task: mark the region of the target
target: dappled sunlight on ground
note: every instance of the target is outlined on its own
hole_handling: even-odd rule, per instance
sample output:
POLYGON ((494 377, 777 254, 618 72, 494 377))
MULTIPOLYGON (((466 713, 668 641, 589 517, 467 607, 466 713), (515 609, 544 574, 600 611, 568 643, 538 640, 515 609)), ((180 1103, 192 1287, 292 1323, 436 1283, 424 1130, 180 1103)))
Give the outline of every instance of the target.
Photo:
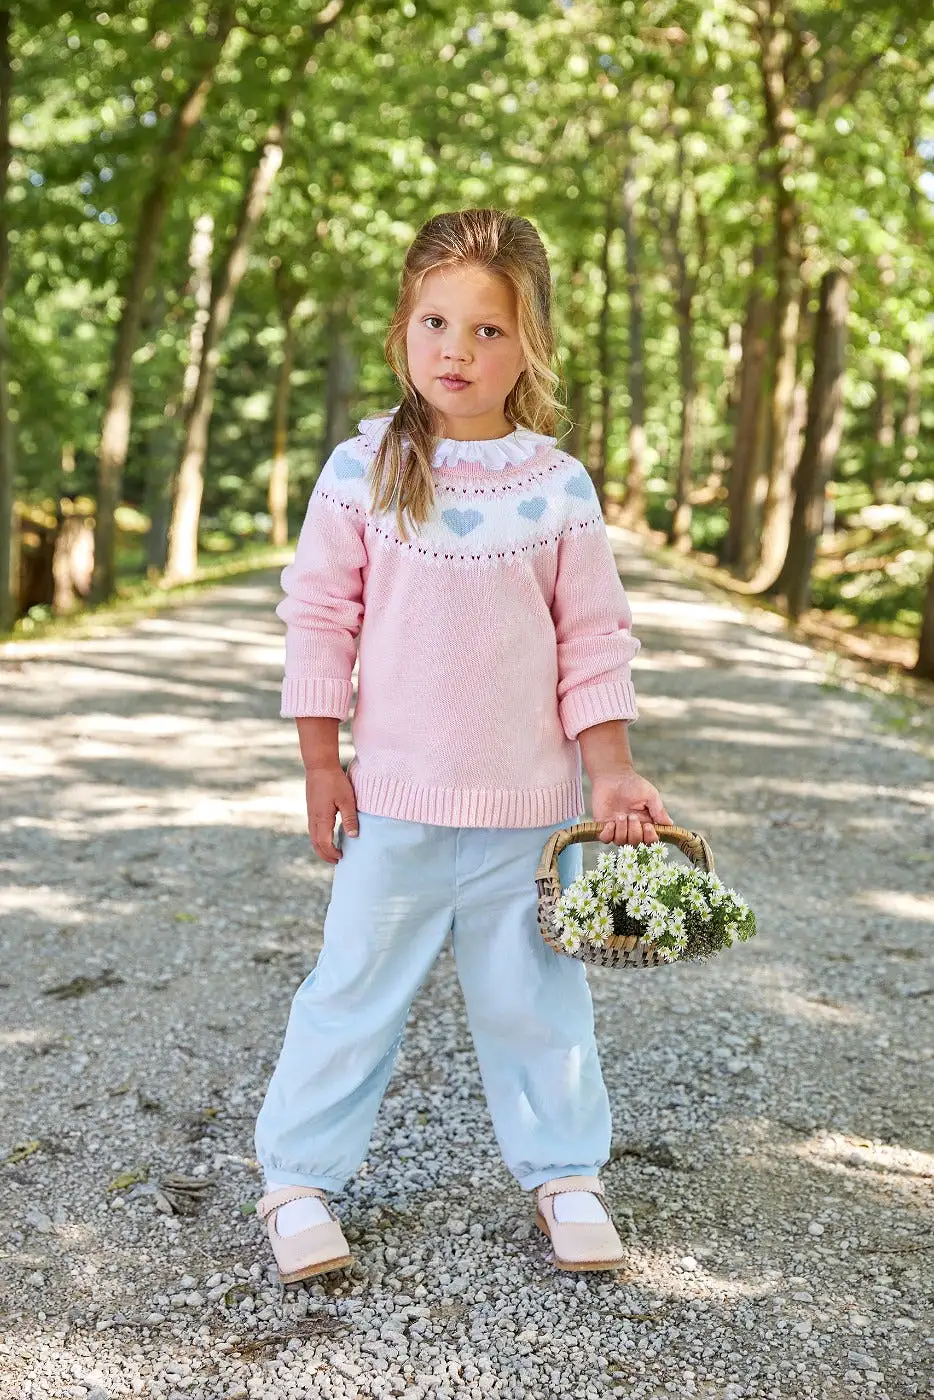
POLYGON ((920 896, 889 889, 875 889, 862 891, 854 896, 854 902, 889 914, 894 914, 906 919, 934 922, 934 895, 920 896))
POLYGON ((836 1134, 826 1134, 796 1145, 793 1149, 795 1155, 807 1158, 830 1170, 841 1171, 849 1180, 853 1173, 873 1173, 880 1177, 892 1174, 934 1183, 934 1152, 923 1152, 888 1143, 872 1142, 836 1134))
MULTIPOLYGON (((611 1278, 557 1276, 524 1197, 503 1167, 487 1112, 449 946, 416 1001, 365 1165, 337 1202, 359 1261, 354 1274, 294 1292, 284 1305, 264 1272, 269 1256, 252 1209, 259 1187, 251 1130, 295 990, 316 960, 332 872, 309 848, 295 724, 278 718, 283 631, 273 611, 280 594, 272 575, 106 638, 23 646, 1 659, 4 826, 0 907, 8 930, 1 985, 0 1309, 24 1370, 41 1346, 77 1384, 125 1364, 139 1343, 167 1366, 217 1367, 218 1393, 263 1394, 277 1331, 293 1337, 313 1388, 337 1354, 360 1357, 359 1303, 385 1318, 420 1289, 426 1336, 453 1366, 493 1305, 508 1318, 515 1287, 534 1289, 549 1317, 548 1346, 573 1351, 582 1327, 601 1337, 624 1392, 638 1374, 649 1385, 661 1350, 700 1379, 712 1347, 755 1389, 761 1358, 790 1367, 827 1400, 870 1393, 838 1379, 857 1362, 886 1376, 873 1394, 917 1398, 930 1297, 932 1170, 934 795, 929 763, 857 696, 828 685, 826 664, 772 626, 700 597, 674 575, 627 554, 624 577, 643 647, 633 668, 641 715, 631 732, 636 765, 660 790, 675 820, 709 837, 721 877, 752 902, 760 935, 705 964, 628 973, 588 971, 614 1122, 613 1154, 601 1173, 625 1244, 626 1266, 611 1278), (191 1218, 159 1212, 152 1193, 170 1172, 210 1177, 205 1206, 191 1218), (447 1229, 455 1212, 466 1215, 462 1234, 447 1229)), ((727 1370, 692 1393, 723 1400, 727 1370)), ((348 726, 341 728, 341 760, 353 756, 348 726)), ((164 1371, 163 1396, 184 1373, 164 1371)))

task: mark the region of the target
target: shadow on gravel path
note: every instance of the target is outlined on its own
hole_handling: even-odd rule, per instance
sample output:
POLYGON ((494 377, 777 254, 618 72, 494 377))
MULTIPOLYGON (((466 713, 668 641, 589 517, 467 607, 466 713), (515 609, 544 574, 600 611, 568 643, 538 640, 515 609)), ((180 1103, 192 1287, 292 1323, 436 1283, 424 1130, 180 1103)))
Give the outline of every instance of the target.
POLYGON ((448 947, 418 999, 364 1169, 336 1202, 357 1255, 353 1272, 279 1295, 253 1204, 258 1190, 251 1126, 280 1044, 292 990, 315 962, 331 875, 307 845, 295 728, 278 717, 281 640, 275 575, 257 576, 103 640, 12 647, 0 655, 3 958, 0 967, 0 1396, 323 1396, 681 1397, 928 1396, 934 1391, 932 1320, 934 796, 929 758, 899 730, 886 704, 827 684, 825 660, 646 561, 622 535, 614 535, 643 647, 634 674, 642 710, 632 741, 639 768, 660 787, 674 819, 709 835, 722 873, 757 909, 760 936, 709 965, 631 974, 591 971, 601 1053, 615 1114, 614 1155, 603 1174, 630 1256, 619 1276, 557 1274, 531 1221, 531 1205, 502 1167, 489 1121, 448 947), (172 1173, 203 1183, 201 1192, 171 1191, 172 1173))

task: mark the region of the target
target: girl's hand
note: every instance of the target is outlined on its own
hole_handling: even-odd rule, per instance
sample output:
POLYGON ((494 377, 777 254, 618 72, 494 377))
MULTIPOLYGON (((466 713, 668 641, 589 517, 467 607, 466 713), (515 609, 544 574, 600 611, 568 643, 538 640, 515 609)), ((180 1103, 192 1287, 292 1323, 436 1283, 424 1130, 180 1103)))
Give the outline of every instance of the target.
POLYGON ((343 828, 348 836, 358 836, 358 822, 354 791, 349 779, 340 764, 306 769, 306 802, 309 833, 314 850, 326 862, 336 864, 341 858, 341 853, 334 844, 334 830, 336 815, 340 813, 343 828))
POLYGON ((593 820, 604 824, 598 839, 603 842, 633 845, 656 842, 658 838, 654 823, 673 824, 656 788, 631 768, 625 768, 615 773, 591 779, 593 820))

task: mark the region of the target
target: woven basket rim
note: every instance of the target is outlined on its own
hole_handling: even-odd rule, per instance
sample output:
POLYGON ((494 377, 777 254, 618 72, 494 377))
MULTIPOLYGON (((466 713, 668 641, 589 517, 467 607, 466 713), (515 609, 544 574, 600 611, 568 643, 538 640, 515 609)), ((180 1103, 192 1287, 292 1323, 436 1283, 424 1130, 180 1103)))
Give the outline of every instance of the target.
MULTIPOLYGON (((552 833, 545 844, 535 876, 538 889, 539 929, 544 942, 556 952, 581 961, 622 968, 671 965, 681 959, 669 955, 669 950, 657 947, 638 934, 610 935, 599 944, 583 937, 577 951, 570 953, 561 947, 557 935, 552 936, 551 914, 562 892, 558 864, 558 855, 571 844, 598 840, 606 822, 582 821, 552 833)), ((677 846, 692 864, 713 873, 715 867, 712 849, 703 834, 672 824, 655 824, 660 841, 677 846)), ((621 843, 602 842, 601 844, 622 848, 621 843)))
MULTIPOLYGON (((558 876, 557 857, 570 844, 597 841, 606 823, 591 821, 583 821, 559 830, 550 836, 543 849, 535 877, 536 881, 558 876)), ((712 849, 703 834, 674 824, 654 824, 660 840, 667 844, 674 844, 695 864, 702 864, 711 874, 716 870, 712 849)), ((620 843, 600 842, 607 846, 617 845, 623 848, 620 843)))

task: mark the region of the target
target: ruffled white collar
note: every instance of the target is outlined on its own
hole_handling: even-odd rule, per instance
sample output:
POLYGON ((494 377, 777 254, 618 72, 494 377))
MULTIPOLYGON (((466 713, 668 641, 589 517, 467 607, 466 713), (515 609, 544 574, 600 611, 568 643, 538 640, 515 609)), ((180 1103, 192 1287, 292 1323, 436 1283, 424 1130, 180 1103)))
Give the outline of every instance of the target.
MULTIPOLYGON (((511 433, 499 438, 475 440, 459 440, 444 438, 438 439, 433 460, 433 468, 442 469, 467 464, 498 472, 510 466, 520 465, 532 457, 542 446, 555 446, 556 438, 518 425, 511 433)), ((361 420, 358 426, 372 450, 376 450, 389 423, 388 415, 361 420)))

